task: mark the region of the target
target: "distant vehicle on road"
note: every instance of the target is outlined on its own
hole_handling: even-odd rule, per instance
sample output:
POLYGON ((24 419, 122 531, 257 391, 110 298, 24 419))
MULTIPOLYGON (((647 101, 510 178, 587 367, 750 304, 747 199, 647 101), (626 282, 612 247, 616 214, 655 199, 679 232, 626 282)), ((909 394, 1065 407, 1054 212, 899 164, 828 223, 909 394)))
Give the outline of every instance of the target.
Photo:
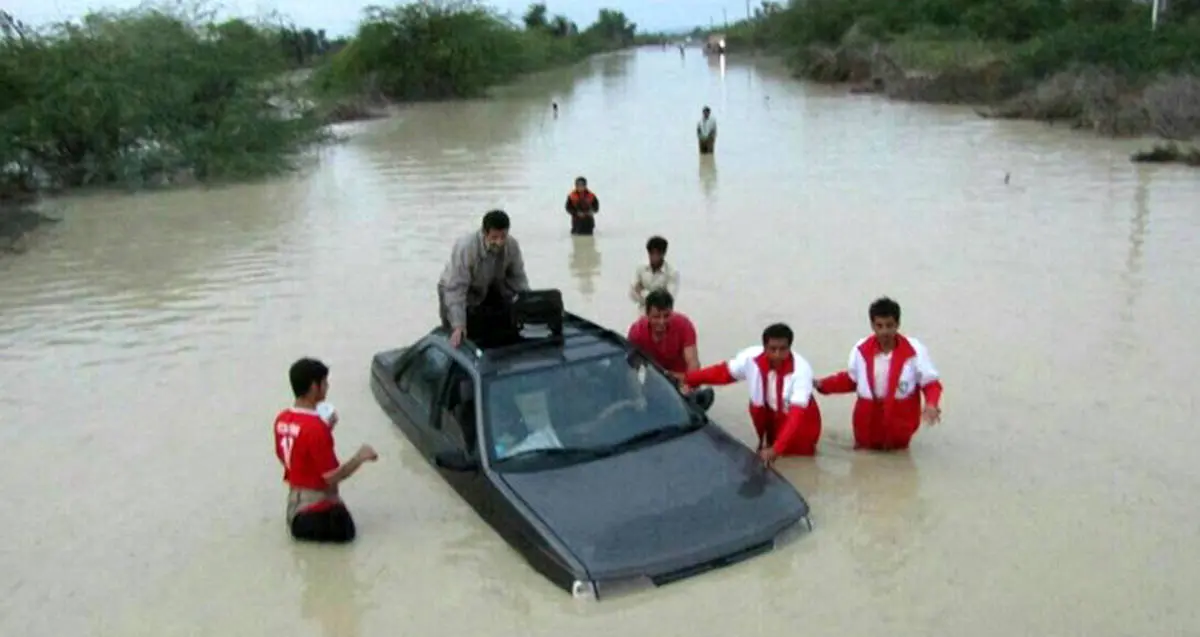
POLYGON ((594 599, 665 584, 766 553, 811 528, 808 503, 786 479, 763 465, 754 452, 708 418, 703 409, 680 393, 672 378, 619 334, 564 310, 558 291, 536 291, 519 296, 515 308, 521 327, 520 341, 484 350, 469 340, 451 348, 447 329, 438 327, 408 347, 376 353, 371 364, 371 386, 377 401, 406 437, 470 506, 538 572, 576 597, 594 599))

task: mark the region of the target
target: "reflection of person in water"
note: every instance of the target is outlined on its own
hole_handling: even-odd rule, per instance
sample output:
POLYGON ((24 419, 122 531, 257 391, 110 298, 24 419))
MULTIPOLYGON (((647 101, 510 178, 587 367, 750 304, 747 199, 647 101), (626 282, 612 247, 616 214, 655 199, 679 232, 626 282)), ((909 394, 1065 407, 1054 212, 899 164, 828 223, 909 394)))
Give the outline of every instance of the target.
POLYGON ((917 538, 928 531, 930 509, 924 506, 920 498, 920 482, 918 470, 909 453, 894 454, 853 454, 850 458, 850 470, 846 492, 855 508, 847 518, 854 521, 844 532, 847 550, 869 575, 866 579, 880 589, 879 594, 886 594, 894 588, 893 578, 913 556, 917 538))
POLYGON ((586 297, 593 295, 595 291, 594 279, 600 273, 601 254, 598 250, 594 237, 577 235, 572 237, 572 246, 569 258, 569 269, 574 278, 579 281, 579 291, 586 297))
POLYGON ((297 568, 303 581, 303 588, 300 607, 302 617, 320 623, 324 637, 356 637, 362 633, 362 617, 369 609, 365 599, 370 587, 368 583, 358 580, 352 562, 353 554, 345 551, 312 551, 297 547, 293 554, 297 568))
POLYGON ((704 195, 710 199, 714 194, 717 184, 717 171, 714 156, 710 154, 700 156, 699 169, 699 177, 704 195))

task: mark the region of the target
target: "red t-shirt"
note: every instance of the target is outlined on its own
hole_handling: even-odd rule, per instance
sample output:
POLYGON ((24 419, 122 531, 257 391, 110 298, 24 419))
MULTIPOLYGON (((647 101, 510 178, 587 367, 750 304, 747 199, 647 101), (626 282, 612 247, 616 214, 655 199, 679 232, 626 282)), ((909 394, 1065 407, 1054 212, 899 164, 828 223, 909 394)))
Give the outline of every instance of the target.
POLYGON ((643 316, 631 325, 626 338, 662 367, 671 372, 687 372, 687 367, 683 352, 685 348, 697 345, 697 337, 694 325, 685 315, 679 312, 672 312, 661 340, 654 340, 648 317, 643 316))
POLYGON ((320 417, 316 411, 292 407, 279 412, 274 424, 276 454, 284 469, 283 479, 293 488, 323 491, 329 487, 323 478, 324 474, 337 468, 340 464, 336 456, 333 437, 330 428, 320 417))

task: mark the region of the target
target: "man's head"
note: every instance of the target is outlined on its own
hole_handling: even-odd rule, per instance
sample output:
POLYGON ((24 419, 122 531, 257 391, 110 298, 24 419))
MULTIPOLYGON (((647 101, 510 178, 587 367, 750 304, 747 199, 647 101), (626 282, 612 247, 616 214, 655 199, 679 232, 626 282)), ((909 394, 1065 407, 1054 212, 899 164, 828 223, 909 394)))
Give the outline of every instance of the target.
POLYGON ((328 381, 329 369, 325 364, 318 360, 311 358, 301 358, 291 365, 289 372, 289 379, 295 399, 315 404, 325 400, 329 385, 328 381))
POLYGON ((655 289, 646 296, 645 303, 645 312, 652 331, 656 333, 664 332, 673 312, 673 297, 669 292, 663 289, 655 289))
POLYGON ((664 260, 668 247, 668 241, 664 238, 660 236, 653 236, 646 242, 646 249, 651 267, 656 268, 661 267, 664 260))
POLYGON ((510 225, 510 218, 503 210, 493 210, 488 212, 483 216, 482 223, 483 238, 488 251, 495 252, 502 248, 508 236, 510 225))
POLYGON ((706 119, 710 116, 711 112, 710 108, 706 106, 702 108, 702 117, 706 119))
POLYGON ((900 325, 901 309, 898 303, 886 296, 878 299, 871 303, 868 312, 872 329, 881 346, 888 350, 894 346, 900 325))
POLYGON ((588 183, 585 177, 580 176, 576 178, 575 182, 575 191, 581 194, 587 191, 588 187, 588 183))
POLYGON ((794 334, 791 328, 783 323, 776 323, 766 327, 762 333, 762 342, 768 361, 772 366, 776 366, 788 359, 791 354, 791 348, 794 338, 794 334))

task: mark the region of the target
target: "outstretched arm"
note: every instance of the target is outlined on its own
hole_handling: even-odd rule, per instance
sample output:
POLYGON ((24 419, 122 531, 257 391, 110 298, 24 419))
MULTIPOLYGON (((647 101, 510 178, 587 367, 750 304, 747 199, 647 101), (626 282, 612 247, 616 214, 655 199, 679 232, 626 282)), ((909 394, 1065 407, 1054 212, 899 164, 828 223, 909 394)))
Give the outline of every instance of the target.
POLYGON ((718 386, 731 384, 746 379, 746 369, 752 362, 758 350, 751 348, 740 353, 732 359, 693 371, 688 372, 680 376, 683 383, 692 387, 704 385, 718 386))
POLYGON ((857 390, 857 360, 859 355, 857 347, 850 352, 847 369, 817 380, 813 384, 814 388, 821 394, 833 394, 852 393, 857 390))

